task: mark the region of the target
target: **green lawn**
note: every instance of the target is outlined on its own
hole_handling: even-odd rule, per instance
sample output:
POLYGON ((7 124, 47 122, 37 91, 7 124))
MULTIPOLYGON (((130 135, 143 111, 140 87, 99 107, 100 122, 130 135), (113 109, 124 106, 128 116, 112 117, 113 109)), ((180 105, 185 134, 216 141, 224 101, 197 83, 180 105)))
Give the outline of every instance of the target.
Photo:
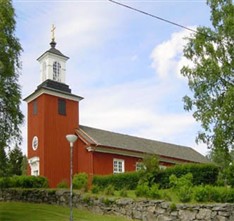
MULTIPOLYGON (((70 212, 69 208, 59 206, 42 204, 35 204, 16 202, 0 202, 0 221, 26 221, 24 220, 31 221, 69 221, 70 212)), ((87 211, 80 210, 73 208, 73 220, 76 221, 127 221, 127 219, 121 217, 111 216, 106 216, 94 214, 87 211)))

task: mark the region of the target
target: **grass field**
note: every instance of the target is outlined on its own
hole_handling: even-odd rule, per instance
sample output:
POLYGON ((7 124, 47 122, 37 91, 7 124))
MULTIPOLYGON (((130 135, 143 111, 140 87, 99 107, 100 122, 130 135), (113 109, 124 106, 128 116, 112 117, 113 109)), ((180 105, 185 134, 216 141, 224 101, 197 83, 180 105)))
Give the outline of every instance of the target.
MULTIPOLYGON (((35 204, 15 202, 0 202, 0 221, 56 221, 69 221, 69 208, 59 206, 42 204, 35 204)), ((73 220, 76 221, 127 221, 127 219, 121 217, 111 216, 106 216, 94 214, 84 210, 80 210, 73 208, 73 220)))

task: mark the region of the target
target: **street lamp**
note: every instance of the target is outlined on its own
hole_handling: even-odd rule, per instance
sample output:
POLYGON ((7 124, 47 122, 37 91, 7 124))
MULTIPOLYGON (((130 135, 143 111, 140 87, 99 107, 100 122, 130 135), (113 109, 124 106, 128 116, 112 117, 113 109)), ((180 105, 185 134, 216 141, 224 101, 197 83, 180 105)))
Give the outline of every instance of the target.
POLYGON ((69 201, 70 207, 70 221, 73 221, 73 217, 72 204, 72 190, 73 186, 72 182, 73 170, 73 145, 75 141, 76 143, 77 137, 77 136, 73 134, 68 134, 70 135, 66 135, 66 138, 70 144, 70 203, 69 201))

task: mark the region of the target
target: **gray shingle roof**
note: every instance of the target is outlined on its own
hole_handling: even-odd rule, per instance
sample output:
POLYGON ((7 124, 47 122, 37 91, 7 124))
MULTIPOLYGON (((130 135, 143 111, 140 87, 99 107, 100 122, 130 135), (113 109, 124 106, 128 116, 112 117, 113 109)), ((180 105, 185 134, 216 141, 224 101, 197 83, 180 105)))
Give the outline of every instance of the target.
POLYGON ((37 60, 38 60, 43 56, 45 55, 43 54, 50 53, 55 54, 59 56, 63 57, 67 59, 69 59, 69 57, 68 57, 63 54, 58 50, 55 48, 56 44, 57 43, 53 41, 50 43, 51 47, 51 48, 42 54, 37 60))
POLYGON ((112 147, 117 148, 125 150, 136 151, 151 154, 156 154, 160 156, 170 157, 184 160, 194 162, 205 163, 209 162, 205 157, 193 149, 189 147, 182 146, 163 142, 147 139, 122 134, 103 130, 89 127, 80 125, 79 131, 86 140, 92 144, 99 145, 97 146, 112 147))

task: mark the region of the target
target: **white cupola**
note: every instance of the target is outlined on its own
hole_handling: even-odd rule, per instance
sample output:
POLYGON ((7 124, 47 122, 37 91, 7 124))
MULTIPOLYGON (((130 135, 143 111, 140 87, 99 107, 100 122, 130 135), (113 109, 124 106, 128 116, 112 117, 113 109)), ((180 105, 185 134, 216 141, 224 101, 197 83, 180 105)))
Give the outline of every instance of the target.
POLYGON ((55 48, 56 44, 56 43, 54 40, 54 38, 52 38, 52 42, 50 43, 51 47, 51 48, 40 56, 37 60, 39 61, 40 65, 40 71, 41 79, 41 83, 49 79, 57 82, 64 83, 65 83, 66 71, 66 62, 69 58, 61 53, 60 51, 55 48))

